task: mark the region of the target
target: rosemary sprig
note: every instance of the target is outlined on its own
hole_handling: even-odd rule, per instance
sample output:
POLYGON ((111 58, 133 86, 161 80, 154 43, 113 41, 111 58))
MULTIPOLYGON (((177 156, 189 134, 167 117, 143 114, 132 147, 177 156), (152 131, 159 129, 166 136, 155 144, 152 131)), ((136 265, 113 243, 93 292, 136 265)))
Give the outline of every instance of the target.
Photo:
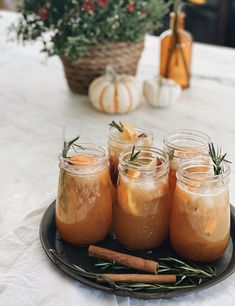
POLYGON ((213 268, 207 265, 203 265, 203 264, 199 265, 194 263, 187 263, 178 259, 171 257, 168 257, 164 258, 159 258, 159 272, 161 272, 161 268, 169 268, 172 272, 176 272, 177 276, 182 274, 199 278, 211 278, 216 275, 216 271, 214 267, 213 268))
MULTIPOLYGON (((170 272, 175 273, 179 276, 193 277, 200 278, 211 278, 216 275, 216 271, 214 267, 213 268, 207 265, 197 265, 193 263, 187 263, 175 258, 171 257, 167 257, 165 258, 160 258, 158 259, 159 265, 159 273, 170 272)), ((97 267, 101 267, 103 271, 104 270, 111 268, 114 270, 119 270, 123 269, 130 270, 132 269, 122 266, 118 265, 114 262, 107 262, 100 260, 94 265, 97 267)))
POLYGON ((128 160, 127 159, 127 163, 131 164, 138 165, 136 162, 138 158, 140 153, 142 152, 140 151, 135 152, 135 147, 136 149, 135 144, 132 149, 131 155, 130 156, 128 160))
POLYGON ((223 162, 232 163, 225 158, 227 154, 228 153, 222 154, 222 150, 221 147, 217 147, 217 149, 216 151, 213 143, 209 143, 209 154, 212 160, 213 164, 214 174, 217 175, 222 174, 224 169, 223 168, 221 165, 223 162))
POLYGON ((160 292, 166 292, 175 290, 180 289, 186 289, 195 287, 197 285, 186 285, 176 286, 164 284, 153 284, 135 283, 125 283, 125 285, 133 289, 131 290, 133 291, 146 290, 160 292))
POLYGON ((122 122, 119 121, 119 123, 117 123, 114 121, 113 121, 109 124, 110 128, 116 128, 119 132, 123 132, 124 131, 124 127, 122 123, 122 122))
POLYGON ((85 149, 81 146, 77 144, 76 145, 76 141, 78 141, 80 137, 81 136, 78 136, 73 139, 67 142, 68 141, 64 141, 62 152, 62 157, 65 158, 66 158, 68 153, 71 148, 72 147, 77 154, 76 148, 78 148, 83 150, 85 149))
POLYGON ((133 270, 130 268, 118 265, 114 262, 107 262, 99 259, 94 265, 96 267, 100 268, 102 270, 106 270, 110 268, 114 270, 122 270, 120 269, 127 270, 133 270))
MULTIPOLYGON (((175 258, 171 257, 164 258, 158 258, 159 268, 159 273, 176 274, 177 276, 177 282, 174 284, 158 284, 136 283, 119 283, 120 286, 124 285, 128 288, 132 289, 132 291, 145 290, 149 290, 153 291, 160 292, 170 291, 178 289, 192 288, 199 285, 212 277, 216 276, 216 269, 210 266, 202 264, 196 264, 189 262, 185 262, 175 258)), ((107 262, 100 260, 94 265, 99 268, 103 271, 108 269, 117 271, 124 270, 134 271, 132 269, 122 266, 118 265, 114 262, 107 262)))
POLYGON ((123 266, 118 265, 114 262, 104 262, 100 260, 95 264, 95 266, 100 268, 100 270, 106 270, 110 268, 111 268, 115 270, 129 270, 131 269, 123 266))

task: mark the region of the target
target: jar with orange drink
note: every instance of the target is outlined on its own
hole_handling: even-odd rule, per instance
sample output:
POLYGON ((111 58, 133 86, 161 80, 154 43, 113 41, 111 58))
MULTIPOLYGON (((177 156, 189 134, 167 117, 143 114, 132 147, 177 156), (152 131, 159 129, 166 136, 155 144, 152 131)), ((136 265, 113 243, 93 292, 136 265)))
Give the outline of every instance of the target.
POLYGON ((108 164, 108 154, 106 149, 101 146, 92 144, 77 144, 74 140, 65 144, 63 153, 59 158, 60 174, 59 178, 58 191, 56 203, 56 221, 57 229, 62 239, 70 243, 80 245, 88 245, 100 241, 108 234, 112 220, 112 209, 111 186, 108 164))
POLYGON ((141 250, 148 250, 160 246, 166 238, 168 233, 169 217, 168 179, 168 159, 166 154, 162 151, 152 147, 133 147, 121 154, 119 161, 119 175, 117 188, 118 192, 118 200, 113 207, 113 230, 117 239, 121 244, 130 249, 141 250))
POLYGON ((126 122, 122 122, 116 123, 114 120, 110 125, 110 130, 108 140, 108 147, 110 167, 110 174, 112 182, 115 188, 117 184, 118 172, 119 157, 121 153, 129 147, 134 145, 145 146, 151 146, 152 144, 153 138, 152 134, 147 131, 138 128, 134 128, 130 123, 126 122))
POLYGON ((204 157, 185 162, 180 165, 177 174, 177 183, 174 198, 174 205, 172 206, 170 226, 170 235, 172 246, 179 255, 189 260, 201 262, 208 262, 216 260, 222 256, 228 245, 230 234, 230 213, 229 190, 229 182, 230 168, 228 162, 222 160, 219 166, 221 171, 215 172, 217 166, 213 163, 208 162, 208 158, 204 157))
POLYGON ((203 133, 198 131, 190 130, 180 130, 166 136, 164 139, 164 151, 168 154, 169 158, 170 171, 169 174, 169 184, 171 204, 173 202, 173 198, 176 185, 176 173, 180 163, 188 159, 196 157, 199 155, 208 153, 208 145, 210 142, 210 137, 203 133))

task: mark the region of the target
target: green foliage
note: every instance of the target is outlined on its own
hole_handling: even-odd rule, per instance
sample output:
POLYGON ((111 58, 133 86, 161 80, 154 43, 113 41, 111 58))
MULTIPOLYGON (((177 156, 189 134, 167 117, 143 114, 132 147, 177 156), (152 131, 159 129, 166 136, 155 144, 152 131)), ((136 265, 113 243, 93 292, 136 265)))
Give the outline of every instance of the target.
POLYGON ((31 40, 42 39, 43 43, 43 51, 51 55, 65 55, 75 60, 85 55, 94 44, 104 44, 111 41, 126 41, 137 42, 147 33, 159 27, 162 17, 169 11, 169 2, 167 3, 163 0, 89 0, 53 0, 49 1, 43 0, 23 0, 20 8, 21 16, 16 25, 15 23, 10 29, 16 32, 18 40, 22 42, 31 40))

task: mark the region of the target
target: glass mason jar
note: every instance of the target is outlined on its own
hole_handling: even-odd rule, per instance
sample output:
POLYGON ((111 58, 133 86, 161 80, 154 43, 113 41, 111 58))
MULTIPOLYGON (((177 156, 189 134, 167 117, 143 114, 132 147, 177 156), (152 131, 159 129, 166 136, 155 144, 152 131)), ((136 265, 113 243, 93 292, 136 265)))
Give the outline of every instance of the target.
POLYGON ((203 154, 208 154, 208 146, 211 141, 209 136, 201 132, 192 130, 180 130, 168 135, 164 139, 164 151, 168 154, 169 158, 170 171, 169 176, 169 182, 170 196, 171 202, 173 202, 173 198, 176 185, 176 172, 180 163, 188 159, 196 157, 203 154))
POLYGON ((206 158, 202 158, 184 162, 179 168, 177 174, 177 185, 174 198, 174 205, 172 206, 170 226, 170 235, 172 246, 179 255, 187 259, 200 262, 208 262, 213 261, 221 257, 226 249, 229 241, 230 231, 230 213, 229 190, 229 181, 230 169, 229 164, 224 162, 222 165, 224 172, 218 176, 214 174, 213 166, 206 158))
POLYGON ((168 171, 169 171, 167 155, 163 151, 150 147, 136 147, 136 152, 141 151, 138 157, 137 163, 130 164, 128 161, 131 153, 131 149, 124 152, 120 156, 118 184, 117 188, 118 192, 118 200, 113 206, 113 230, 117 239, 121 244, 130 249, 141 250, 149 250, 162 244, 168 234, 169 218, 168 180, 168 171))
POLYGON ((110 170, 110 175, 113 186, 116 187, 117 183, 119 158, 120 154, 124 151, 129 147, 136 144, 136 145, 141 146, 151 146, 153 141, 153 137, 151 133, 148 132, 141 129, 137 128, 134 129, 136 133, 137 137, 135 139, 131 140, 125 140, 120 137, 120 133, 117 129, 113 128, 111 128, 109 133, 108 140, 108 150, 109 154, 110 170))
POLYGON ((191 34, 184 29, 185 13, 180 12, 178 13, 172 12, 170 15, 170 29, 162 33, 160 37, 160 75, 163 77, 172 79, 176 81, 182 88, 186 88, 190 86, 191 63, 192 51, 192 46, 193 40, 191 34))
POLYGON ((56 205, 56 221, 57 229, 61 237, 66 241, 73 244, 86 245, 95 243, 103 239, 108 233, 111 226, 112 216, 111 181, 110 183, 108 156, 107 150, 101 146, 93 144, 80 144, 84 149, 77 152, 70 150, 67 158, 59 157, 59 162, 60 172, 56 205))

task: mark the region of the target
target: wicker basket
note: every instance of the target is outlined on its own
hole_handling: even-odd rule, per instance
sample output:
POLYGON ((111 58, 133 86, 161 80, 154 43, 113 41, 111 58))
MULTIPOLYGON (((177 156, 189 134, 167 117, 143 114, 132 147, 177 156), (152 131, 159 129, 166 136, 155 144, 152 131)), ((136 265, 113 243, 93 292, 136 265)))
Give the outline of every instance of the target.
POLYGON ((97 77, 101 75, 104 71, 107 65, 111 65, 118 73, 125 74, 135 75, 137 70, 137 66, 144 46, 144 40, 139 41, 141 42, 135 43, 126 43, 124 42, 110 43, 104 46, 94 46, 87 56, 83 57, 78 63, 74 63, 68 58, 64 56, 60 56, 63 64, 64 68, 65 75, 69 86, 72 91, 78 93, 83 94, 87 94, 90 83, 97 77))

